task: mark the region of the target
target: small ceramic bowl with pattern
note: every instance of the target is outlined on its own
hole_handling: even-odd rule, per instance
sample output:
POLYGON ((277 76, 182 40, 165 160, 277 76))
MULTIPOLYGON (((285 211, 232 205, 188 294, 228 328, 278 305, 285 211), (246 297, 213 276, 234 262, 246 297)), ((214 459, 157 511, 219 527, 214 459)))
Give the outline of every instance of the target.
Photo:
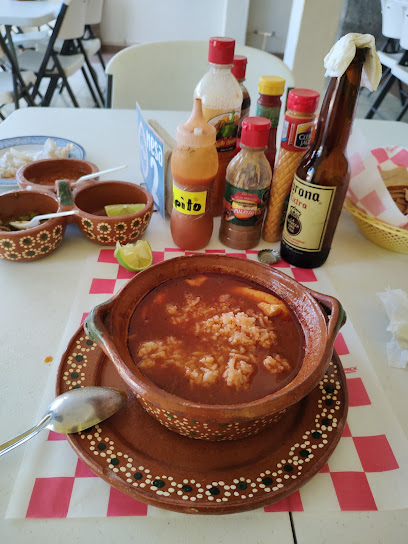
MULTIPOLYGON (((153 210, 153 197, 146 189, 134 183, 119 181, 104 181, 74 189, 73 194, 74 208, 78 211, 74 217, 74 221, 89 240, 102 245, 115 245, 117 241, 123 244, 134 243, 142 236, 149 224, 153 210), (137 213, 108 217, 105 211, 105 206, 110 205, 137 204, 141 203, 145 205, 143 209, 137 213)), ((60 186, 60 199, 61 197, 61 184, 60 186)))
POLYGON ((60 205, 56 195, 47 192, 29 191, 14 191, 0 195, 0 259, 10 261, 30 262, 45 257, 55 250, 62 242, 68 219, 67 217, 59 217, 46 220, 36 227, 23 230, 10 230, 9 222, 29 219, 37 215, 60 211, 60 205))
MULTIPOLYGON (((85 320, 85 331, 92 340, 98 343, 115 366, 119 374, 147 412, 168 429, 190 438, 214 441, 233 440, 255 435, 281 418, 288 408, 301 401, 319 384, 331 360, 334 340, 346 317, 340 303, 335 298, 312 291, 274 268, 249 260, 223 255, 198 254, 165 260, 144 270, 131 280, 111 299, 93 309, 85 320), (263 367, 271 362, 266 352, 277 362, 276 351, 286 357, 294 346, 297 354, 287 378, 273 384, 263 367), (235 369, 243 369, 228 386, 238 388, 232 394, 223 382, 235 377, 229 372, 236 363, 235 369), (262 311, 258 310, 257 301, 266 299, 271 302, 270 308, 261 305, 262 311), (265 345, 266 353, 257 347, 266 339, 267 329, 272 333, 265 345), (222 386, 218 392, 210 391, 209 383, 222 386), (247 387, 244 380, 250 369, 252 373, 247 387), (247 297, 255 301, 251 306, 241 300, 247 297), (251 344, 255 348, 244 353, 241 349, 251 344), (155 367, 160 374, 149 374, 155 367)), ((272 376, 284 368, 274 364, 270 367, 272 376)))
MULTIPOLYGON (((16 174, 16 181, 21 189, 32 189, 40 191, 45 191, 56 192, 56 181, 62 179, 67 180, 73 189, 76 185, 76 180, 83 176, 98 172, 99 169, 95 163, 79 159, 58 158, 56 159, 45 159, 32 162, 21 167, 16 174)), ((86 180, 83 184, 93 183, 96 180, 86 180)), ((97 173, 94 178, 97 179, 97 173)))

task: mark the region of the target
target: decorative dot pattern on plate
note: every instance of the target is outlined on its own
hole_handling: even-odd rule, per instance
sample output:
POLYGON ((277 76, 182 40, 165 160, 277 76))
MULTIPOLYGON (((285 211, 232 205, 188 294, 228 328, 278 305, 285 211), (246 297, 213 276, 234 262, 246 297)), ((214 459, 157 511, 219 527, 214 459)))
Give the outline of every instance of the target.
MULTIPOLYGON (((179 511, 193 509, 199 511, 240 511, 268 504, 292 492, 322 467, 338 440, 344 425, 347 406, 344 373, 339 371, 340 363, 331 361, 326 373, 306 404, 307 410, 311 412, 308 425, 302 427, 279 446, 277 451, 265 456, 260 462, 226 470, 221 478, 189 470, 184 473, 176 462, 173 468, 166 466, 161 470, 149 456, 141 456, 139 451, 114 433, 109 425, 102 423, 68 438, 85 462, 89 459, 100 467, 102 477, 109 478, 111 484, 143 501, 179 511)), ((81 331, 74 338, 64 357, 60 367, 61 392, 86 385, 102 385, 95 377, 101 360, 101 349, 81 331)), ((169 426, 179 424, 186 430, 186 434, 195 428, 196 422, 188 421, 173 414, 163 414, 169 426)), ((209 427, 208 422, 203 422, 203 435, 209 427)), ((157 409, 151 405, 147 407, 152 413, 157 409)), ((255 437, 243 440, 260 440, 255 437)))

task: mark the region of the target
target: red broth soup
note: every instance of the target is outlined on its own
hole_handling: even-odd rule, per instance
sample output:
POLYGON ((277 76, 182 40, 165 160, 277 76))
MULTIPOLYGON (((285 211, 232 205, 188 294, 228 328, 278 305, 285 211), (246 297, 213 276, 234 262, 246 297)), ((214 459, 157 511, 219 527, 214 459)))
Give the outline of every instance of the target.
POLYGON ((250 402, 279 390, 291 381, 298 372, 304 353, 304 338, 302 330, 291 311, 283 301, 255 284, 230 276, 219 274, 209 274, 177 278, 166 282, 155 289, 143 299, 132 316, 129 327, 128 345, 131 356, 142 373, 163 390, 190 401, 208 404, 233 404, 250 402))

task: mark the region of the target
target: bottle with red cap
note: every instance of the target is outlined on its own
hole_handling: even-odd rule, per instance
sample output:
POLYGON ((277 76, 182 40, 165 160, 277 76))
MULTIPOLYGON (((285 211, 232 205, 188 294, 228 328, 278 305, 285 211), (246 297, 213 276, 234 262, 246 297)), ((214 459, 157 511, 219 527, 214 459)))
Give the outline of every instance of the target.
POLYGON ((315 120, 315 113, 317 109, 320 96, 315 90, 301 89, 291 89, 288 94, 287 104, 281 138, 281 143, 273 175, 271 189, 263 231, 263 239, 268 242, 275 242, 280 240, 290 191, 296 170, 302 158, 311 145, 315 120))
POLYGON ((249 116, 251 100, 248 90, 244 84, 246 73, 247 57, 243 55, 234 55, 232 73, 235 77, 239 83, 243 94, 243 99, 241 107, 241 112, 239 125, 238 129, 237 140, 237 146, 239 149, 239 143, 241 135, 242 127, 242 123, 243 119, 249 116))
POLYGON ((272 173, 270 165, 265 155, 265 151, 267 147, 271 123, 268 119, 261 117, 247 117, 242 123, 241 146, 240 152, 233 158, 227 168, 223 211, 220 228, 219 236, 222 243, 227 246, 236 249, 249 249, 254 247, 258 244, 261 234, 263 219, 270 188, 272 173))
POLYGON ((225 183, 225 173, 228 164, 236 153, 237 134, 243 97, 241 87, 231 71, 234 56, 235 40, 227 37, 212 37, 209 41, 209 52, 208 56, 209 70, 199 82, 194 93, 195 97, 202 99, 203 112, 205 120, 216 129, 216 144, 219 161, 219 166, 212 193, 212 215, 221 215, 225 183))

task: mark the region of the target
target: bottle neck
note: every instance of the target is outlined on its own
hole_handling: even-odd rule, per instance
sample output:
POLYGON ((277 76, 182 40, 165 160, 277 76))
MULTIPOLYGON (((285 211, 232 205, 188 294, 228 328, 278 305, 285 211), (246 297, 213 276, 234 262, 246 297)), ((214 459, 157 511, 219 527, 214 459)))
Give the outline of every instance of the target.
POLYGON ((251 154, 255 153, 259 154, 263 154, 267 147, 251 147, 244 144, 242 144, 242 140, 240 144, 242 154, 243 153, 244 154, 252 153, 251 154))
POLYGON ((226 72, 231 71, 231 70, 233 66, 232 64, 219 64, 209 63, 210 71, 211 72, 218 72, 216 71, 226 72))
POLYGON ((331 150, 337 148, 345 152, 350 133, 355 111, 360 85, 362 69, 364 62, 367 49, 357 49, 355 57, 343 75, 339 78, 333 77, 330 82, 324 98, 317 126, 313 149, 317 149, 323 147, 327 150, 331 150))

